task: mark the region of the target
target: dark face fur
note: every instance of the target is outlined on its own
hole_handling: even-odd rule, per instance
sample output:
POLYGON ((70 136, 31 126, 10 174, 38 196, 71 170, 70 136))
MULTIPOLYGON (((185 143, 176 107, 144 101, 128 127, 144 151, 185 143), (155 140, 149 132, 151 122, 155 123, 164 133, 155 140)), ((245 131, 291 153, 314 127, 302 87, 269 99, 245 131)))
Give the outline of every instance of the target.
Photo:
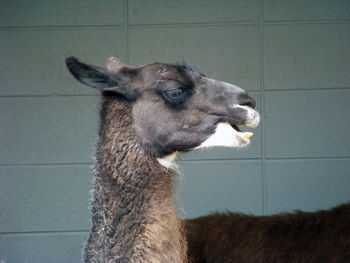
POLYGON ((185 66, 156 63, 134 68, 121 64, 117 58, 110 58, 106 68, 101 68, 84 63, 73 57, 66 57, 66 63, 69 70, 80 82, 101 90, 103 95, 117 100, 126 99, 132 106, 133 128, 144 150, 157 158, 162 158, 175 152, 192 150, 196 148, 216 146, 237 147, 242 147, 249 144, 249 137, 253 134, 240 132, 238 125, 242 125, 255 128, 259 122, 259 114, 254 110, 255 102, 244 90, 227 83, 208 78, 197 71, 185 66))

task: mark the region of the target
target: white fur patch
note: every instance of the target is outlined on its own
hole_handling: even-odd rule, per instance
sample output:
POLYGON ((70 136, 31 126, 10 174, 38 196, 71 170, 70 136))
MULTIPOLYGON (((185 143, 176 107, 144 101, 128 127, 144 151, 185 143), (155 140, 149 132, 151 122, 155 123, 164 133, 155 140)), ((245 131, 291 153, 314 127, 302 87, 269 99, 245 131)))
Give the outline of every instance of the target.
POLYGON ((215 133, 212 135, 205 141, 199 146, 195 149, 213 147, 242 147, 246 146, 250 143, 249 136, 252 133, 243 132, 239 132, 234 129, 227 123, 219 123, 217 126, 215 133))
POLYGON ((176 158, 178 154, 178 152, 175 152, 162 158, 157 158, 157 160, 160 164, 168 169, 177 170, 177 166, 175 162, 176 158))

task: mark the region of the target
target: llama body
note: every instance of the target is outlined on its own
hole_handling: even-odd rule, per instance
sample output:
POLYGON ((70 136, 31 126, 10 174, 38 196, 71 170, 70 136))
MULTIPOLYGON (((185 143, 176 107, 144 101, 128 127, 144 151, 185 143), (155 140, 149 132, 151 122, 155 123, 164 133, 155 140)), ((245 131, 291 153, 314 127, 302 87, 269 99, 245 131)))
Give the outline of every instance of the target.
POLYGON ((239 131, 238 125, 253 127, 259 124, 259 114, 254 110, 255 102, 244 90, 230 84, 208 78, 197 71, 185 66, 156 63, 139 67, 131 67, 123 64, 116 58, 110 58, 105 68, 89 65, 73 57, 67 57, 66 63, 69 70, 77 80, 101 91, 102 97, 101 118, 98 148, 96 156, 96 171, 92 205, 92 228, 84 252, 83 262, 123 262, 182 263, 187 262, 187 243, 182 221, 178 219, 173 204, 172 184, 173 176, 171 161, 178 152, 213 146, 242 147, 249 144, 252 133, 239 131))
POLYGON ((330 263, 343 263, 350 262, 350 202, 329 210, 310 213, 298 212, 291 214, 282 214, 270 216, 252 216, 230 213, 222 214, 218 213, 185 221, 189 249, 188 250, 190 262, 195 263, 263 263, 267 262, 290 263, 330 263))
POLYGON ((119 262, 186 263, 188 253, 190 263, 271 262, 350 262, 350 203, 327 211, 256 217, 238 214, 216 214, 185 221, 178 219, 173 203, 172 183, 173 179, 172 161, 178 152, 213 146, 243 147, 249 144, 250 132, 243 133, 239 130, 238 125, 253 127, 259 124, 259 114, 253 110, 256 102, 243 90, 230 84, 208 78, 196 71, 185 66, 171 65, 156 63, 140 67, 130 67, 121 63, 115 58, 110 58, 105 69, 84 63, 73 57, 67 57, 66 61, 69 71, 81 82, 100 90, 102 95, 100 138, 96 155, 96 172, 92 203, 92 228, 84 250, 83 262, 119 262))

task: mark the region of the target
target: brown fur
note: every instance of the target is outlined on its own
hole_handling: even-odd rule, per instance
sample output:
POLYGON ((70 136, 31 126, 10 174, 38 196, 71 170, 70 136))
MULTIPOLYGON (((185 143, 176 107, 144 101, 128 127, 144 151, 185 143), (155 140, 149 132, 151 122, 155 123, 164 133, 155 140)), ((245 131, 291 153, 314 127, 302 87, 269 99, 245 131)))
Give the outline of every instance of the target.
POLYGON ((329 210, 309 213, 299 211, 292 214, 282 214, 270 216, 253 216, 231 213, 223 214, 217 213, 185 221, 189 250, 189 262, 194 263, 280 263, 288 262, 309 263, 343 263, 350 262, 350 202, 329 210))
POLYGON ((97 155, 97 171, 92 203, 93 225, 85 250, 84 262, 101 262, 98 260, 103 258, 103 262, 186 262, 186 242, 183 235, 181 222, 177 220, 176 214, 172 202, 172 172, 159 165, 157 161, 151 158, 142 151, 131 128, 131 107, 126 103, 119 100, 104 98, 101 120, 100 140, 97 155))

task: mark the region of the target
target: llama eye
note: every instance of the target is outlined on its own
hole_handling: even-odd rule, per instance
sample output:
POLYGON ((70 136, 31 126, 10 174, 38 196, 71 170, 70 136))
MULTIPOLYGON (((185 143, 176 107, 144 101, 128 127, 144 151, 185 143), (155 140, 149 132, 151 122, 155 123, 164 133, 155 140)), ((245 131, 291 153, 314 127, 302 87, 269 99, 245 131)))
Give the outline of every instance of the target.
POLYGON ((169 90, 164 92, 164 96, 168 99, 174 101, 180 100, 183 97, 184 93, 181 89, 172 89, 174 90, 169 90))

